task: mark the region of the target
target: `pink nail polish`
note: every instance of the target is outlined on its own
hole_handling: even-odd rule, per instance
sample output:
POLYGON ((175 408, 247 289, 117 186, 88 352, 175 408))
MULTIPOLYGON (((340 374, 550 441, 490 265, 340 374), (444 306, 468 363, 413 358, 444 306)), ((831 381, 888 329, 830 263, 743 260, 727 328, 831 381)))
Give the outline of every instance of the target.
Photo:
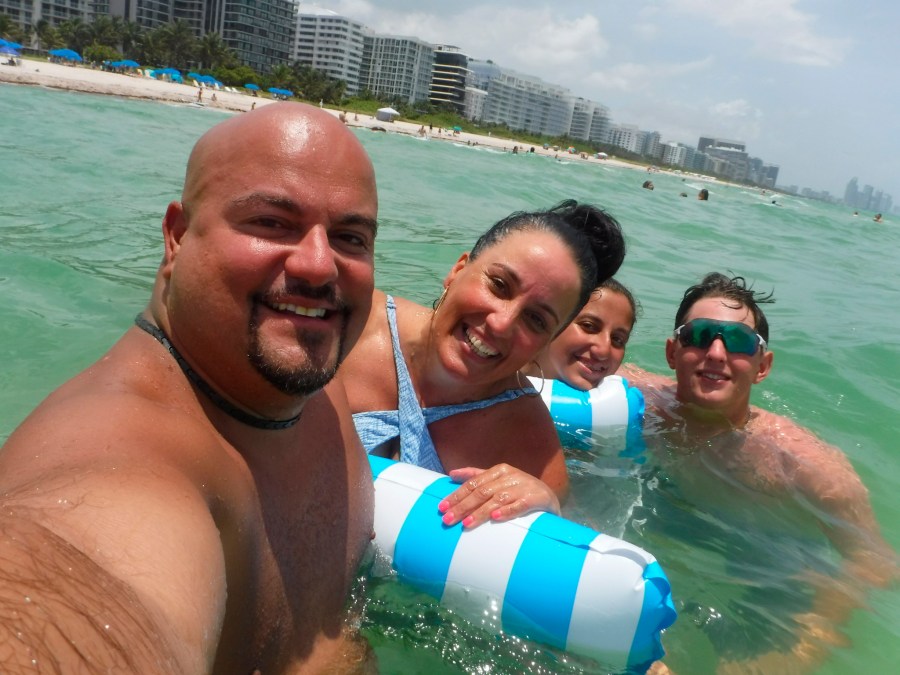
POLYGON ((439 503, 438 508, 439 512, 444 513, 450 508, 450 504, 448 500, 444 499, 446 500, 443 500, 439 503))
POLYGON ((501 509, 495 509, 490 515, 492 520, 496 520, 500 518, 502 516, 502 512, 501 509))
POLYGON ((448 525, 452 525, 455 519, 454 515, 450 510, 443 515, 442 520, 444 524, 448 525))
POLYGON ((475 520, 473 516, 470 515, 463 520, 462 523, 464 527, 469 527, 473 524, 474 520, 475 520))

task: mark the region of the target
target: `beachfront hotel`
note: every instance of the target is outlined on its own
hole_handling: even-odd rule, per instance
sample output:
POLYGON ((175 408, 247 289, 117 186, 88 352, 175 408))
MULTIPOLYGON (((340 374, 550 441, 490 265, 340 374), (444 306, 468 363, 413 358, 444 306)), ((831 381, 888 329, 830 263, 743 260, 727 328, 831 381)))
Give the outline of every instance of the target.
POLYGON ((434 50, 434 60, 429 97, 429 101, 435 104, 451 106, 457 113, 464 116, 467 108, 466 104, 467 88, 472 77, 471 72, 468 67, 468 57, 457 47, 449 45, 435 45, 434 50))
POLYGON ((594 142, 606 142, 610 126, 610 112, 607 107, 599 103, 583 98, 573 98, 573 110, 570 128, 569 137, 580 140, 588 140, 594 142))
POLYGON ((34 26, 41 20, 45 20, 54 26, 66 20, 77 19, 87 22, 91 20, 94 15, 96 2, 92 0, 0 0, 0 14, 5 14, 22 28, 34 26))
POLYGON ((89 24, 97 16, 117 17, 136 23, 147 30, 168 24, 177 19, 187 23, 196 37, 212 32, 218 32, 226 45, 234 51, 240 62, 260 72, 267 72, 272 66, 289 62, 293 40, 296 6, 292 0, 163 0, 0 0, 0 12, 9 16, 25 30, 44 20, 54 27, 67 20, 78 19, 89 24))
POLYGON ((363 24, 329 10, 317 7, 313 7, 298 12, 296 23, 296 36, 292 47, 291 62, 300 62, 324 73, 332 79, 343 80, 346 84, 346 95, 355 97, 360 91, 360 73, 364 56, 365 34, 371 32, 363 24))
POLYGON ((397 35, 382 35, 373 33, 365 36, 364 54, 360 75, 360 87, 391 99, 398 99, 410 104, 427 100, 430 88, 433 69, 434 53, 433 45, 417 38, 397 35))
POLYGON ((469 67, 473 72, 474 86, 487 92, 484 104, 482 120, 489 123, 507 124, 511 129, 552 136, 562 136, 568 134, 571 125, 574 108, 574 99, 569 90, 558 85, 547 83, 539 78, 502 68, 490 61, 470 60, 469 67))

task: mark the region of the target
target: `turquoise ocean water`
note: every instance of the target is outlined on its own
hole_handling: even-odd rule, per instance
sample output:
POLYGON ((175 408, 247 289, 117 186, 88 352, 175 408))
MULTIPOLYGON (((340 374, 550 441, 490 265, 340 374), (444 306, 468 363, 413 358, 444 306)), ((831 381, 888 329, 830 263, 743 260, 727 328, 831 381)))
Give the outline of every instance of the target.
MULTIPOLYGON (((662 349, 682 290, 710 270, 733 271, 754 281, 758 289, 774 290, 778 302, 767 309, 775 358, 774 373, 756 389, 754 403, 798 421, 845 451, 868 487, 885 537, 896 549, 900 543, 900 464, 897 460, 897 410, 900 405, 900 331, 898 277, 899 222, 876 224, 868 217, 852 218, 849 209, 778 195, 779 207, 755 190, 713 185, 709 203, 693 199, 701 182, 655 174, 655 191, 641 190, 642 172, 360 131, 378 174, 381 224, 377 248, 377 283, 381 288, 426 303, 435 298, 445 271, 490 223, 514 210, 547 206, 569 197, 604 205, 624 224, 630 251, 619 278, 633 289, 644 309, 629 347, 628 359, 651 371, 667 372, 662 349)), ((145 301, 161 254, 160 221, 167 202, 178 197, 187 154, 198 136, 223 116, 217 111, 0 85, 0 357, 0 441, 55 386, 99 357, 126 328, 145 301)), ((710 468, 660 451, 614 476, 609 467, 623 462, 600 447, 579 455, 570 515, 648 549, 659 559, 672 581, 681 618, 666 634, 667 661, 677 673, 714 673, 717 655, 745 658, 779 646, 791 614, 809 605, 801 570, 829 571, 833 558, 816 534, 802 530, 803 515, 709 478, 710 468)), ((386 673, 435 673, 594 672, 585 663, 527 642, 492 636, 393 580, 369 582, 364 627, 386 673)), ((847 638, 817 673, 894 672, 900 651, 900 591, 876 591, 842 628, 847 638)))

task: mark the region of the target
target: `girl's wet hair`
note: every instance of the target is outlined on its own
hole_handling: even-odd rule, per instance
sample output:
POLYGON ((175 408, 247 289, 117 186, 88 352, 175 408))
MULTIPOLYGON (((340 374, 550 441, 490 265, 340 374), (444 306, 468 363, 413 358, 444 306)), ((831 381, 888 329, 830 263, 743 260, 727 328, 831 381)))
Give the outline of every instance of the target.
POLYGON ((485 250, 497 244, 514 232, 541 231, 554 233, 568 247, 579 270, 581 281, 580 295, 574 311, 563 324, 567 324, 588 300, 592 291, 614 275, 624 260, 626 249, 621 227, 614 217, 602 209, 588 204, 580 204, 574 200, 566 200, 549 209, 529 212, 520 211, 511 214, 496 223, 478 239, 469 256, 473 261, 485 250))

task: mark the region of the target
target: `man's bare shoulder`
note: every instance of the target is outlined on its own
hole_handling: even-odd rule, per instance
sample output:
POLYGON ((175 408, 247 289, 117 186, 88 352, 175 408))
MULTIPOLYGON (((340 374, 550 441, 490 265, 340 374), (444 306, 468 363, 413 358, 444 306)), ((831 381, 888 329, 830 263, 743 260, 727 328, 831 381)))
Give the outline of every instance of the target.
POLYGON ((788 482, 818 503, 829 502, 836 504, 847 501, 854 502, 867 499, 867 490, 844 452, 820 438, 809 429, 784 416, 754 407, 751 420, 748 425, 749 439, 752 443, 765 445, 777 449, 785 469, 784 474, 788 482))
MULTIPOLYGON (((48 398, 13 434, 0 452, 0 486, 4 508, 47 535, 47 555, 72 569, 81 569, 91 574, 99 586, 123 584, 133 595, 127 607, 110 597, 107 615, 115 622, 122 612, 143 617, 136 625, 155 624, 183 664, 208 662, 214 650, 225 602, 225 562, 219 531, 196 464, 213 463, 212 442, 185 414, 175 415, 138 395, 100 390, 77 393, 67 388, 48 398), (195 579, 208 576, 222 581, 195 588, 195 579)), ((82 629, 70 624, 59 629, 79 634, 82 629)), ((66 596, 58 602, 81 601, 66 596)), ((75 581, 65 589, 78 589, 75 581)), ((124 636, 140 642, 140 636, 124 636)), ((80 582, 89 587, 89 578, 80 582)))

